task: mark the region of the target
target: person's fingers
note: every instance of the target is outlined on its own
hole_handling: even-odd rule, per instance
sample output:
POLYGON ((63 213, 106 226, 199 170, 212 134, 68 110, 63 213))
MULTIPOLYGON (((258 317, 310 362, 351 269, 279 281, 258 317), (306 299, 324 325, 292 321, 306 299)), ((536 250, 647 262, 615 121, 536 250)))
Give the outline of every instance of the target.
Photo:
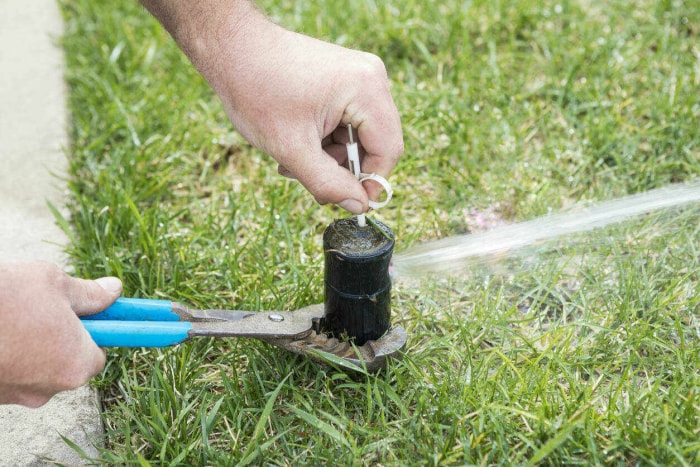
POLYGON ((94 376, 101 372, 105 365, 106 359, 106 355, 105 351, 97 346, 88 332, 76 318, 76 323, 72 330, 75 334, 73 352, 63 368, 57 370, 56 381, 52 388, 56 391, 75 389, 85 384, 94 376))
MULTIPOLYGON (((338 165, 347 169, 348 158, 347 153, 347 148, 344 143, 342 144, 338 144, 324 140, 323 147, 323 151, 334 159, 338 165)), ((278 173, 286 178, 297 179, 297 177, 286 167, 280 164, 278 167, 278 173)), ((364 151, 360 151, 361 155, 364 151)))
POLYGON ((296 179, 296 178, 292 172, 291 172, 283 166, 282 165, 278 165, 278 174, 284 177, 291 179, 296 179))
MULTIPOLYGON (((354 177, 347 166, 348 161, 347 148, 345 143, 340 144, 327 142, 323 149, 328 156, 331 156, 342 169, 348 171, 354 177)), ((367 194, 368 199, 377 200, 383 196, 383 187, 378 183, 371 181, 366 181, 361 185, 367 194)), ((278 173, 283 176, 292 179, 298 178, 292 172, 282 165, 278 165, 278 173)), ((340 206, 354 214, 360 214, 357 210, 357 205, 350 200, 340 206)), ((317 192, 323 192, 323 189, 318 189, 317 192)), ((360 154, 365 153, 360 149, 360 154)), ((342 204, 344 200, 337 204, 342 204)))
POLYGON ((348 165, 348 158, 347 147, 343 144, 329 144, 331 145, 324 146, 323 150, 334 159, 335 159, 336 163, 347 170, 349 170, 348 165))
MULTIPOLYGON (((341 145, 344 145, 350 142, 348 126, 346 125, 339 125, 329 136, 330 142, 341 145)), ((358 143, 358 136, 357 129, 353 127, 353 141, 358 143)))
MULTIPOLYGON (((398 130, 383 130, 377 127, 370 127, 370 123, 363 124, 359 129, 360 141, 365 151, 364 156, 361 161, 362 171, 366 173, 375 173, 387 178, 397 163, 399 158, 403 153, 404 147, 399 121, 398 126, 398 130)), ((382 122, 377 126, 385 126, 388 122, 382 122)))
MULTIPOLYGON (((333 139, 337 143, 329 143, 323 147, 324 151, 336 160, 339 165, 349 170, 348 165, 348 151, 345 143, 337 142, 344 140, 348 142, 347 131, 344 127, 340 127, 341 130, 338 136, 334 136, 333 139), (346 135, 343 139, 342 135, 346 135)), ((371 180, 367 180, 362 185, 367 193, 369 199, 376 201, 385 198, 384 187, 380 184, 371 180)), ((365 151, 360 145, 358 148, 361 159, 365 157, 365 151)), ((361 173, 373 173, 366 170, 366 165, 361 164, 361 173)))
POLYGON ((70 278, 68 284, 68 294, 72 308, 78 316, 89 314, 93 314, 104 310, 118 298, 122 290, 122 283, 117 277, 104 277, 96 280, 90 280, 75 278, 70 278))
POLYGON ((89 333, 81 323, 75 316, 68 332, 73 335, 70 356, 66 361, 66 365, 58 372, 57 379, 58 377, 57 386, 62 390, 74 389, 81 386, 88 382, 91 378, 101 372, 104 367, 106 360, 106 356, 105 351, 97 346, 89 333))
MULTIPOLYGON (((382 143, 384 153, 372 152, 365 146, 366 153, 361 160, 362 173, 374 173, 387 178, 395 166, 404 149, 403 143, 402 139, 391 142, 387 141, 382 143)), ((376 201, 381 197, 384 190, 382 186, 376 182, 368 181, 363 184, 369 198, 376 201)), ((371 140, 375 135, 370 132, 371 136, 367 139, 371 140)), ((373 145, 371 141, 367 144, 373 145)), ((363 139, 363 145, 366 143, 363 139)))
POLYGON ((79 383, 76 387, 80 386, 86 383, 94 376, 100 373, 104 368, 106 361, 106 354, 105 350, 98 347, 87 330, 83 327, 83 347, 85 356, 83 381, 79 383))
MULTIPOLYGON (((359 97, 360 101, 351 106, 348 110, 349 121, 357 131, 358 135, 357 139, 366 152, 362 162, 362 170, 366 173, 375 173, 384 177, 388 177, 404 150, 403 136, 400 116, 391 95, 388 85, 388 79, 376 79, 369 83, 374 89, 368 89, 359 97)), ((375 65, 377 74, 386 77, 386 70, 380 59, 376 58, 375 65)))
POLYGON ((339 165, 333 157, 319 147, 315 151, 310 149, 302 156, 289 158, 289 163, 285 163, 285 168, 289 170, 315 198, 319 204, 333 203, 354 214, 358 214, 366 211, 368 199, 366 191, 350 171, 346 168, 339 165))
POLYGON ((362 184, 364 188, 368 195, 368 198, 375 202, 379 202, 385 200, 387 196, 386 191, 382 185, 378 182, 370 179, 371 180, 365 180, 362 184))
POLYGON ((83 386, 94 376, 100 373, 104 368, 106 360, 106 353, 95 344, 87 330, 78 321, 74 316, 76 327, 72 328, 76 333, 72 341, 67 344, 70 349, 65 349, 65 345, 55 350, 51 356, 55 356, 65 350, 64 358, 59 360, 60 364, 52 366, 40 381, 34 381, 29 384, 22 384, 4 385, 0 383, 0 404, 5 403, 18 404, 32 408, 37 408, 47 403, 56 393, 77 388, 83 386))

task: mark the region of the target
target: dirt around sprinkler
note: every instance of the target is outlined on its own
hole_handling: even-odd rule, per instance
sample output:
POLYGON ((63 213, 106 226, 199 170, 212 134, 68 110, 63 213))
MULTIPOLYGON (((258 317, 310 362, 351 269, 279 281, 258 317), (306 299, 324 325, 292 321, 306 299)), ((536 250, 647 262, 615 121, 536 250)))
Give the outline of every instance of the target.
POLYGON ((326 244, 331 246, 338 253, 348 257, 372 257, 386 250, 387 246, 393 244, 393 233, 388 227, 379 221, 368 219, 368 224, 364 227, 359 227, 356 216, 337 220, 329 226, 325 234, 326 238, 326 244))

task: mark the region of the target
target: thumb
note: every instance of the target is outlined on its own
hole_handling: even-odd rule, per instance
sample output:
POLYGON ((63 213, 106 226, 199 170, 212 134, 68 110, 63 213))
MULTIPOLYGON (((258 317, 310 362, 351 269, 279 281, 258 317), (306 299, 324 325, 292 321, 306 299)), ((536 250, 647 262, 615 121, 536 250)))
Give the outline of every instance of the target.
POLYGON ((79 316, 96 313, 104 310, 118 298, 122 290, 122 283, 117 277, 104 277, 96 280, 88 280, 76 278, 71 278, 68 292, 73 311, 79 316))
POLYGON ((295 159, 300 162, 293 167, 285 166, 303 185, 315 198, 319 204, 333 203, 354 214, 359 214, 368 211, 368 196, 363 186, 348 169, 339 165, 336 160, 319 147, 312 157, 302 157, 295 159))

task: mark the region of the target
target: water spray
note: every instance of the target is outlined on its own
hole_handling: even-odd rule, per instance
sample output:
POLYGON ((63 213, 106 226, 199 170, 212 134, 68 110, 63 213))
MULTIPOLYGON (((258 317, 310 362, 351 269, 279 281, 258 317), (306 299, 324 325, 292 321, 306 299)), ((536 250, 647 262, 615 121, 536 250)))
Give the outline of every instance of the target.
POLYGON ((487 259, 496 257, 541 242, 545 242, 567 235, 585 232, 622 222, 631 218, 662 209, 674 208, 700 201, 700 181, 671 185, 666 187, 603 202, 587 207, 578 206, 565 211, 527 221, 504 226, 488 231, 442 239, 412 247, 394 256, 393 269, 398 277, 415 277, 433 273, 443 274, 458 271, 487 259))

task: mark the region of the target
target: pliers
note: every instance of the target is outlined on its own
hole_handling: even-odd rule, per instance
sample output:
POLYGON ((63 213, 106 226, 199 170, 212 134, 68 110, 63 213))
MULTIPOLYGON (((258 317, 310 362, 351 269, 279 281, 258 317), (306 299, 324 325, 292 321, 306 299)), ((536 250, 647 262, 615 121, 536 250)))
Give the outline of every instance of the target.
POLYGON ((370 371, 377 370, 385 366, 387 359, 398 354, 404 347, 407 337, 403 327, 395 326, 379 339, 357 346, 319 332, 318 322, 325 312, 324 304, 313 305, 294 311, 255 312, 228 310, 203 310, 191 309, 180 303, 166 300, 127 298, 119 298, 107 309, 99 313, 81 317, 82 324, 99 347, 164 347, 178 344, 192 337, 200 336, 211 337, 233 337, 254 338, 295 353, 308 356, 316 360, 329 360, 324 354, 331 354, 346 361, 351 368, 365 368, 370 371))

